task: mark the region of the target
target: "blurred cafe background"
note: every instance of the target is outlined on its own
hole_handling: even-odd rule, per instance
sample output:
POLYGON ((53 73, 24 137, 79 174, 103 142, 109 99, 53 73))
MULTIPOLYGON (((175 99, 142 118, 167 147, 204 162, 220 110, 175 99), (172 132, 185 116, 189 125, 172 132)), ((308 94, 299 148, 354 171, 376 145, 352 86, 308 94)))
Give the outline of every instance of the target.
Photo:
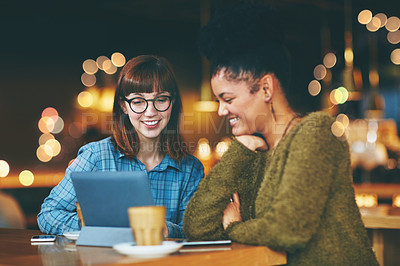
MULTIPOLYGON (((219 159, 229 146, 231 134, 228 122, 216 114, 217 106, 210 88, 208 62, 198 54, 196 44, 198 30, 218 6, 230 5, 240 1, 224 0, 107 0, 83 1, 2 1, 0 11, 0 192, 14 198, 22 208, 27 228, 37 229, 36 215, 45 196, 62 179, 64 170, 75 157, 79 148, 86 143, 111 135, 111 111, 116 80, 120 70, 129 58, 142 54, 156 54, 166 57, 174 67, 183 99, 182 131, 191 151, 202 161, 208 171, 219 159)), ((277 8, 282 17, 287 36, 287 44, 293 60, 293 73, 292 86, 296 86, 299 95, 303 100, 303 110, 309 112, 321 109, 337 117, 331 131, 340 138, 347 138, 350 143, 357 201, 360 207, 372 209, 380 205, 391 206, 392 211, 400 207, 400 18, 400 5, 398 0, 265 0, 277 8)))

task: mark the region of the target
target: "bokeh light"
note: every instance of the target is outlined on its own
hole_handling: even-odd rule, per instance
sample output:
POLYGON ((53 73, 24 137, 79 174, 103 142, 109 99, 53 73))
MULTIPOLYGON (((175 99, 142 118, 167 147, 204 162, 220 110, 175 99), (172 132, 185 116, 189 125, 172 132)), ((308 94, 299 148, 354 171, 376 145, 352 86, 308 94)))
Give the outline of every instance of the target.
POLYGON ((369 78, 370 84, 372 87, 377 87, 379 84, 379 74, 377 70, 373 69, 374 70, 370 70, 369 74, 369 78))
POLYGON ((356 194, 356 202, 359 208, 360 207, 373 207, 377 206, 377 195, 375 194, 356 194))
POLYGON ((45 145, 43 145, 45 144, 41 145, 37 148, 36 153, 37 158, 42 162, 49 162, 52 158, 53 156, 50 155, 46 153, 45 149, 45 145))
POLYGON ((39 138, 39 145, 44 145, 46 142, 47 141, 50 139, 54 139, 54 136, 53 135, 49 133, 44 133, 46 134, 42 134, 39 138))
POLYGON ((368 131, 367 134, 367 141, 370 143, 376 143, 377 139, 377 132, 375 131, 368 131))
POLYGON ((112 54, 111 59, 112 62, 115 66, 120 67, 124 66, 126 62, 125 56, 122 54, 118 52, 116 52, 112 54))
POLYGON ((115 93, 113 89, 104 89, 99 100, 98 105, 99 110, 105 112, 111 112, 113 108, 114 98, 114 93, 115 93))
POLYGON ((51 133, 56 134, 61 133, 64 128, 64 122, 62 118, 60 117, 58 117, 57 121, 55 123, 53 130, 52 129, 51 133))
POLYGON ((316 80, 313 80, 309 83, 308 88, 309 94, 313 96, 317 96, 321 91, 321 86, 320 82, 316 80))
POLYGON ((343 104, 344 103, 348 100, 349 94, 346 88, 342 87, 338 87, 340 88, 337 88, 337 92, 336 93, 340 92, 341 93, 337 95, 336 99, 338 100, 339 104, 343 104))
POLYGON ((340 114, 338 114, 336 118, 336 121, 340 122, 344 127, 345 128, 347 128, 349 124, 349 119, 347 115, 342 113, 340 114))
POLYGON ((388 32, 387 37, 388 42, 392 44, 396 44, 400 43, 400 31, 399 30, 392 32, 388 32))
POLYGON ((392 206, 395 207, 400 208, 400 194, 395 194, 394 196, 393 194, 392 202, 392 206))
POLYGON ((105 61, 109 60, 109 58, 105 56, 99 56, 96 60, 97 67, 101 70, 104 70, 103 65, 105 61))
POLYGON ((337 59, 334 53, 328 53, 324 56, 323 63, 326 68, 330 68, 334 67, 337 61, 337 59))
POLYGON ((98 69, 96 62, 92 59, 86 59, 82 65, 84 71, 88 74, 92 75, 96 73, 97 73, 98 69))
POLYGON ((28 170, 23 170, 19 175, 19 179, 20 183, 24 186, 29 186, 33 184, 34 180, 34 176, 32 172, 28 170))
POLYGON ((398 17, 394 16, 393 16, 389 18, 388 18, 387 22, 385 26, 386 28, 389 32, 393 32, 397 31, 400 27, 400 19, 398 17))
POLYGON ((43 133, 48 133, 52 132, 53 129, 54 131, 55 124, 54 120, 50 117, 46 116, 44 117, 43 117, 39 120, 38 125, 39 130, 43 133))
POLYGON ((61 146, 59 142, 55 139, 51 139, 47 141, 44 146, 44 150, 48 155, 53 157, 57 156, 60 152, 61 150, 61 146))
POLYGON ((394 63, 392 64, 400 65, 400 48, 397 49, 394 50, 394 52, 393 50, 390 57, 392 62, 394 63))
POLYGON ((331 127, 331 131, 333 135, 339 138, 340 137, 342 137, 345 131, 345 127, 344 126, 341 122, 337 121, 333 122, 335 123, 332 123, 331 127))
POLYGON ((353 61, 354 56, 353 51, 351 48, 346 48, 344 54, 344 56, 346 63, 352 63, 353 61))
POLYGON ((108 60, 104 61, 103 65, 103 69, 105 73, 112 75, 112 74, 116 73, 117 69, 117 67, 113 64, 111 60, 108 60))
POLYGON ((315 79, 320 80, 324 79, 324 78, 326 75, 327 70, 326 69, 324 65, 321 64, 317 65, 314 69, 314 73, 313 71, 315 79))
POLYGON ((223 155, 227 150, 228 150, 231 143, 231 139, 229 138, 223 138, 216 146, 215 150, 216 156, 219 160, 223 155))
POLYGON ((197 155, 200 160, 207 160, 211 158, 211 148, 209 142, 206 138, 200 138, 198 142, 197 151, 197 155))
POLYGON ((371 32, 376 32, 380 27, 381 23, 380 19, 379 19, 375 17, 373 17, 371 21, 366 25, 367 30, 369 30, 371 32))
POLYGON ((42 117, 50 117, 55 121, 57 120, 59 115, 57 110, 55 108, 51 107, 49 107, 45 108, 42 112, 41 118, 42 117))
POLYGON ((364 10, 360 12, 358 16, 358 22, 361 24, 368 24, 372 19, 372 12, 369 10, 364 10))
POLYGON ((374 16, 375 17, 380 20, 380 28, 384 27, 386 25, 387 21, 387 16, 383 13, 379 13, 374 16))
POLYGON ((9 174, 10 168, 8 163, 4 160, 0 160, 0 178, 4 178, 5 177, 9 174))
POLYGON ((92 106, 93 102, 93 96, 90 92, 86 91, 85 91, 78 93, 77 100, 79 105, 85 108, 92 106))
POLYGON ((86 87, 90 87, 95 85, 96 83, 96 76, 94 75, 89 74, 85 73, 84 72, 81 76, 81 80, 82 84, 86 86, 86 87))
POLYGON ((349 94, 346 88, 342 87, 339 87, 339 88, 332 90, 330 94, 330 101, 334 104, 342 104, 346 102, 348 100, 349 94))

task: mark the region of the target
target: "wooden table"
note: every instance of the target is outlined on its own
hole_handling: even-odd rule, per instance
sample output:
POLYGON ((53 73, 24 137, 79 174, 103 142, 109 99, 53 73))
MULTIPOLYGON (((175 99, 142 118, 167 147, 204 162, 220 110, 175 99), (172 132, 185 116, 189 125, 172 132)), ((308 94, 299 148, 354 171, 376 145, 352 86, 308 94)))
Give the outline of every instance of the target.
POLYGON ((372 245, 376 255, 378 261, 380 265, 384 265, 384 247, 383 230, 388 229, 400 229, 400 212, 398 208, 393 208, 388 205, 378 205, 377 207, 365 208, 360 208, 360 214, 361 212, 363 222, 365 227, 372 230, 372 245))
POLYGON ((42 234, 38 231, 34 230, 8 229, 0 228, 0 265, 114 265, 118 264, 131 265, 222 265, 277 265, 286 264, 286 254, 277 252, 263 246, 255 246, 243 245, 235 243, 231 245, 199 247, 184 247, 178 252, 164 258, 152 259, 139 259, 119 254, 113 248, 76 246, 74 241, 69 240, 62 236, 57 237, 56 243, 49 245, 31 245, 30 241, 31 235, 42 234))

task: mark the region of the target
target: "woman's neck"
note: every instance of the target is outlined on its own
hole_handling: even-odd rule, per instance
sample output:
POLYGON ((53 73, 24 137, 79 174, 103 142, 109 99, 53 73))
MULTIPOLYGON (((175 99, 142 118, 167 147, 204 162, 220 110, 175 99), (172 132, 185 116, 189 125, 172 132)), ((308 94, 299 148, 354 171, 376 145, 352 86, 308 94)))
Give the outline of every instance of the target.
POLYGON ((285 112, 281 112, 279 116, 278 113, 272 119, 272 123, 270 123, 270 127, 269 128, 268 133, 264 134, 264 137, 266 140, 270 150, 275 148, 283 138, 287 135, 297 122, 298 117, 293 111, 289 110, 285 112))
POLYGON ((151 170, 161 162, 164 157, 164 155, 160 153, 159 144, 159 139, 155 140, 151 139, 140 139, 140 149, 138 154, 137 155, 138 160, 139 160, 146 166, 146 170, 149 171, 151 170))

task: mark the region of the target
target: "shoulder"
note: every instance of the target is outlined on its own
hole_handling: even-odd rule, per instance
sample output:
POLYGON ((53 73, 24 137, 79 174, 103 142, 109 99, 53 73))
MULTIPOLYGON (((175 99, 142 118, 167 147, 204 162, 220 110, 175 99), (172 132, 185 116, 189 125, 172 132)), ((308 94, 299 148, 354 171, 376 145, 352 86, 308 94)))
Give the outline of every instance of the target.
POLYGON ((183 165, 199 167, 203 167, 203 166, 200 160, 194 156, 190 154, 187 154, 181 159, 180 164, 183 165))
POLYGON ((190 154, 188 154, 184 156, 179 163, 181 167, 184 172, 204 172, 204 168, 203 165, 199 159, 194 156, 190 154))
POLYGON ((116 150, 112 142, 110 137, 108 137, 99 141, 91 142, 83 146, 79 149, 78 154, 90 152, 95 154, 98 153, 109 152, 113 153, 117 151, 116 150))
POLYGON ((311 136, 316 137, 314 138, 325 137, 329 138, 334 137, 331 129, 332 125, 335 120, 332 116, 324 112, 314 112, 302 118, 303 119, 299 122, 296 130, 294 130, 296 137, 306 136, 310 137, 311 136))
POLYGON ((324 128, 328 127, 330 128, 335 119, 332 116, 325 112, 320 111, 318 112, 314 112, 309 114, 302 119, 301 123, 300 123, 302 127, 311 128, 324 128))
POLYGON ((323 147, 330 148, 337 150, 348 149, 346 140, 344 136, 335 136, 332 131, 332 125, 335 121, 335 118, 325 112, 314 112, 304 117, 299 123, 297 128, 294 133, 293 143, 297 145, 304 146, 308 146, 314 144, 319 147, 323 147))

